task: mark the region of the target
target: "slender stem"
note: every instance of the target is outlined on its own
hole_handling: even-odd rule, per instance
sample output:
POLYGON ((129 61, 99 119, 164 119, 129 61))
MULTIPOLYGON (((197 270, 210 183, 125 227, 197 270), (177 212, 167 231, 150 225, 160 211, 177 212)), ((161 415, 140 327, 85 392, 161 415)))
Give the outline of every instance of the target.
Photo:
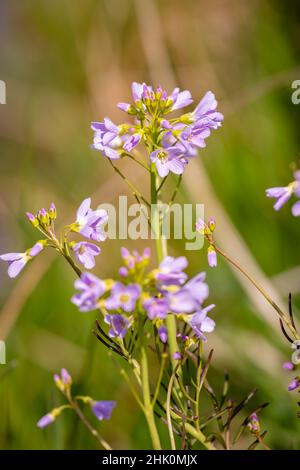
POLYGON ((153 446, 155 450, 161 450, 160 438, 157 430, 153 410, 151 400, 149 380, 148 362, 145 347, 143 344, 141 347, 141 373, 142 389, 144 404, 144 411, 145 415, 148 425, 152 441, 153 446))
POLYGON ((108 160, 109 162, 113 168, 126 183, 129 187, 133 193, 133 194, 138 196, 149 208, 150 206, 150 205, 148 201, 144 198, 140 191, 135 188, 135 187, 131 182, 113 163, 109 158, 108 160))
POLYGON ((138 404, 141 408, 144 413, 145 413, 145 409, 143 403, 142 403, 137 391, 136 390, 126 372, 124 369, 121 369, 120 373, 125 379, 132 393, 138 404))
POLYGON ((289 329, 292 334, 296 339, 300 339, 299 335, 285 314, 281 309, 269 296, 264 290, 248 272, 243 268, 241 266, 238 262, 234 260, 222 250, 214 244, 215 250, 242 273, 256 288, 264 297, 268 302, 275 310, 278 314, 281 319, 286 325, 289 329))
POLYGON ((201 384, 202 364, 202 343, 201 339, 199 339, 198 352, 198 359, 197 378, 196 399, 196 414, 197 418, 196 425, 198 430, 200 431, 200 414, 199 410, 200 400, 200 393, 201 389, 200 384, 201 384))
POLYGON ((91 424, 87 419, 74 399, 70 396, 68 396, 68 399, 71 406, 77 415, 78 417, 86 427, 105 450, 112 450, 111 446, 102 438, 98 432, 91 424))
POLYGON ((149 167, 139 160, 137 159, 132 155, 128 153, 126 153, 126 157, 127 156, 135 162, 141 166, 149 172, 150 172, 150 171, 149 167))
POLYGON ((166 410, 167 422, 170 440, 172 450, 176 450, 176 446, 175 441, 173 429, 171 418, 171 402, 172 390, 174 381, 178 367, 178 364, 171 376, 168 387, 167 393, 166 410))
POLYGON ((164 371, 166 361, 167 357, 166 354, 163 354, 161 358, 161 361, 159 373, 158 377, 155 392, 152 401, 152 406, 154 409, 155 404, 159 394, 160 388, 161 383, 164 371))
POLYGON ((185 423, 185 428, 188 433, 195 438, 208 450, 217 450, 213 444, 211 442, 207 441, 205 435, 200 431, 195 429, 191 424, 187 423, 185 423))

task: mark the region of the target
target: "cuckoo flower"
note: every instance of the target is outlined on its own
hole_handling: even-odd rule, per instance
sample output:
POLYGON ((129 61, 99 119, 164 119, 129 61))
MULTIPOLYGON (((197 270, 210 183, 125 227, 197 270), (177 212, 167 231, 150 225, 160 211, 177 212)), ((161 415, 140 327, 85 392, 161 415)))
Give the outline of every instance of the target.
POLYGON ((112 337, 116 337, 123 338, 126 334, 129 327, 129 323, 127 319, 123 316, 118 314, 108 314, 110 315, 106 315, 104 319, 107 324, 110 325, 109 336, 112 337))
POLYGON ((87 242, 77 242, 79 243, 71 244, 72 248, 75 253, 78 260, 81 264, 83 264, 86 269, 92 269, 95 265, 95 261, 94 257, 100 254, 101 250, 97 245, 87 242))
POLYGON ((92 411, 99 421, 105 420, 109 420, 111 416, 113 408, 117 405, 115 401, 92 401, 91 404, 92 411))
POLYGON ((170 256, 166 256, 160 264, 155 277, 159 284, 167 286, 170 285, 183 285, 187 278, 187 274, 182 271, 187 267, 188 263, 186 257, 183 256, 176 258, 170 256))
POLYGON ((15 278, 22 270, 25 266, 31 259, 39 254, 45 246, 45 241, 41 240, 35 244, 32 248, 23 253, 9 253, 0 255, 0 259, 4 261, 8 262, 9 267, 8 268, 8 274, 10 278, 15 278))
POLYGON ((80 291, 72 297, 71 301, 78 307, 80 311, 85 312, 97 309, 97 303, 98 299, 102 296, 105 290, 104 282, 94 275, 93 274, 84 272, 81 276, 81 278, 76 280, 74 284, 75 288, 80 291))
POLYGON ((94 136, 93 145, 94 149, 102 151, 105 156, 111 159, 116 159, 120 158, 120 149, 122 148, 123 142, 122 138, 120 136, 121 132, 121 128, 113 123, 109 118, 105 118, 103 122, 92 122, 91 127, 94 132, 94 136))
POLYGON ((99 242, 105 240, 106 236, 103 230, 102 226, 107 223, 108 215, 106 211, 102 209, 92 210, 90 206, 91 204, 91 198, 87 198, 81 204, 77 211, 77 218, 75 223, 72 227, 73 231, 79 232, 80 234, 89 239, 99 242))
POLYGON ((203 333, 209 333, 215 330, 215 323, 211 318, 207 317, 207 313, 215 307, 216 306, 212 304, 197 312, 193 315, 190 321, 190 325, 192 328, 196 336, 206 342, 206 338, 203 333))
MULTIPOLYGON (((273 207, 277 211, 281 209, 284 204, 288 201, 293 194, 300 198, 300 170, 294 172, 294 181, 288 185, 284 187, 275 187, 267 189, 266 192, 267 197, 273 198, 277 199, 273 207)), ((300 201, 298 201, 292 205, 292 214, 295 216, 300 216, 300 201)))
POLYGON ((156 165, 158 173, 162 178, 168 175, 170 171, 175 174, 179 175, 183 173, 187 162, 182 152, 179 148, 175 146, 176 147, 160 148, 155 150, 151 153, 150 157, 152 162, 156 165))
POLYGON ((135 284, 124 285, 120 282, 116 282, 111 290, 111 295, 105 300, 105 305, 108 310, 115 310, 120 308, 126 312, 131 312, 135 309, 136 302, 139 297, 140 293, 140 289, 139 285, 135 284))
POLYGON ((223 121, 224 117, 221 113, 216 111, 217 105, 218 104, 214 94, 210 91, 208 91, 201 100, 195 109, 191 114, 193 119, 197 127, 201 128, 212 129, 216 129, 221 126, 223 121))

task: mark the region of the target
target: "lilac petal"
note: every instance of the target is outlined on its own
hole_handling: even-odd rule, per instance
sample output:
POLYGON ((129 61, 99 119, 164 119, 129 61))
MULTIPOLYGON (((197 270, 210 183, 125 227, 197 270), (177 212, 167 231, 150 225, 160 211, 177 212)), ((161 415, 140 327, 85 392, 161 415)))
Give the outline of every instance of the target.
POLYGON ((280 197, 279 198, 273 206, 276 211, 280 210, 285 203, 290 199, 291 195, 291 193, 289 192, 287 192, 280 197))
POLYGON ((286 191, 286 187, 275 187, 267 189, 266 190, 266 195, 267 197, 276 198, 281 197, 286 191))
POLYGON ((131 136, 127 140, 124 145, 123 147, 127 152, 131 152, 132 149, 136 147, 139 143, 141 139, 141 135, 136 133, 131 136))
POLYGON ((169 170, 175 174, 179 174, 178 175, 183 173, 185 168, 185 164, 186 164, 182 159, 178 158, 174 158, 168 162, 169 170))
POLYGON ((31 250, 29 252, 30 257, 34 257, 36 256, 43 250, 44 246, 42 243, 38 242, 31 248, 31 250))
POLYGON ((11 263, 8 269, 8 274, 10 278, 15 278, 22 270, 25 266, 27 262, 26 258, 21 258, 23 259, 17 260, 11 263))
POLYGON ((214 93, 210 91, 208 91, 201 100, 194 111, 196 115, 203 115, 207 113, 209 111, 215 110, 217 106, 217 101, 216 101, 214 93))
POLYGON ((163 178, 164 177, 168 175, 170 170, 168 165, 168 161, 164 162, 157 158, 155 162, 159 176, 163 178))
POLYGON ((104 123, 106 127, 106 129, 110 132, 115 135, 116 134, 119 132, 119 128, 108 118, 104 118, 104 123))
MULTIPOLYGON (((191 94, 188 90, 187 90, 180 92, 176 97, 176 99, 174 105, 172 106, 172 110, 175 110, 180 109, 189 105, 193 102, 193 100, 191 94)), ((176 90, 175 88, 174 92, 176 90)))
POLYGON ((132 95, 135 102, 140 100, 141 98, 144 86, 144 84, 136 83, 138 82, 133 82, 132 85, 132 95))
POLYGON ((18 260, 24 256, 24 253, 9 253, 1 255, 0 254, 0 259, 4 261, 13 261, 18 260))
POLYGON ((77 211, 77 220, 83 218, 81 217, 85 217, 88 212, 89 212, 91 203, 91 198, 86 198, 81 204, 77 211))
POLYGON ((300 201, 296 201, 298 202, 294 203, 291 210, 292 210, 292 215, 296 217, 300 216, 300 201))
POLYGON ((201 326, 201 330, 204 332, 210 333, 210 332, 214 331, 216 325, 215 321, 208 317, 206 317, 202 322, 201 326))
POLYGON ((125 112, 128 112, 131 106, 130 104, 122 102, 121 102, 117 104, 117 107, 121 110, 125 112))

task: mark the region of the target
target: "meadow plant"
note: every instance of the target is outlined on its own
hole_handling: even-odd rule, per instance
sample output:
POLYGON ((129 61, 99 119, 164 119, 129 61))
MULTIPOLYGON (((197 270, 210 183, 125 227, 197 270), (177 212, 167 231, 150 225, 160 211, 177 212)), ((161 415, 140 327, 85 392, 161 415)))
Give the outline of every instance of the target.
MULTIPOLYGON (((243 445, 250 449, 260 446, 268 449, 259 416, 267 402, 249 411, 248 404, 256 392, 252 391, 239 403, 229 396, 229 378, 226 372, 219 389, 215 390, 209 380, 209 370, 214 352, 208 348, 209 336, 215 329, 218 309, 211 300, 205 272, 200 272, 189 278, 186 272, 188 261, 185 256, 168 256, 166 239, 162 235, 163 214, 158 208, 165 198, 164 183, 171 173, 175 174, 174 192, 165 203, 170 204, 174 201, 185 169, 205 146, 210 135, 222 125, 223 116, 217 109, 217 99, 209 90, 193 110, 182 114, 177 111, 191 105, 193 101, 190 91, 175 88, 171 94, 160 88, 154 89, 144 83, 132 83, 132 103, 119 103, 117 107, 126 113, 130 121, 117 125, 107 118, 100 122, 93 122, 91 127, 94 132, 93 148, 106 158, 114 170, 128 185, 138 203, 157 208, 154 216, 148 221, 155 236, 155 255, 146 247, 142 253, 130 252, 125 246, 121 250, 121 265, 114 279, 104 279, 89 272, 95 265, 97 258, 105 247, 107 212, 102 209, 92 209, 90 197, 81 203, 73 222, 57 234, 55 226, 57 215, 54 203, 48 210, 42 208, 36 214, 26 213, 28 220, 43 237, 25 252, 3 254, 0 258, 8 263, 8 276, 15 278, 26 265, 47 248, 53 248, 64 257, 76 274, 75 289, 71 302, 82 312, 97 316, 94 333, 114 362, 131 391, 147 422, 152 448, 157 449, 232 449, 243 435, 243 445), (149 190, 145 193, 136 188, 118 166, 118 161, 127 158, 144 168, 149 177, 149 190), (167 426, 169 437, 167 442, 161 441, 161 426, 167 426), (208 399, 207 410, 203 413, 200 409, 204 393, 208 399), (150 270, 150 260, 156 267, 150 270)), ((300 389, 300 376, 294 373, 300 361, 300 339, 293 316, 290 294, 288 312, 283 311, 245 269, 215 242, 216 220, 197 220, 196 229, 206 240, 208 265, 217 268, 218 257, 223 257, 244 275, 273 307, 284 336, 292 345, 291 361, 284 363, 283 368, 295 374, 288 386, 289 391, 300 389)), ((46 413, 37 424, 41 429, 51 424, 66 410, 72 409, 102 447, 111 449, 83 412, 82 405, 87 405, 98 420, 107 420, 123 406, 112 401, 97 401, 87 396, 72 396, 72 376, 63 368, 60 375, 54 375, 55 384, 66 400, 65 404, 46 413)), ((276 199, 274 207, 277 211, 293 194, 300 197, 300 173, 295 171, 295 180, 287 186, 268 189, 267 196, 276 199)), ((293 215, 300 216, 300 200, 291 207, 293 215)))

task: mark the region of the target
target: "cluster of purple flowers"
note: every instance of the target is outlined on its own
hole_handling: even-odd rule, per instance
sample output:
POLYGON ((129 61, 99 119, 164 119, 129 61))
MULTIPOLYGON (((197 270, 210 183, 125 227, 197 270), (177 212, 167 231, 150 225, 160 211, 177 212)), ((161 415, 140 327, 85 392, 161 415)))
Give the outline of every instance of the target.
POLYGON ((216 323, 206 315, 215 305, 202 306, 208 297, 209 291, 208 286, 205 282, 205 273, 201 273, 190 279, 184 271, 188 263, 185 257, 174 258, 167 255, 157 268, 144 275, 144 267, 148 264, 150 253, 148 249, 144 251, 143 255, 139 255, 135 250, 132 254, 123 247, 121 253, 125 264, 120 270, 123 282, 107 280, 102 280, 89 273, 83 273, 80 279, 75 282, 75 288, 79 291, 72 297, 72 301, 81 311, 86 312, 100 308, 104 313, 104 320, 110 327, 108 334, 112 337, 124 338, 128 329, 134 322, 138 315, 145 314, 156 325, 160 339, 164 344, 167 340, 167 330, 163 322, 169 314, 180 315, 182 319, 188 323, 196 337, 206 341, 204 333, 213 332, 216 323))
MULTIPOLYGON (((267 197, 273 198, 277 199, 273 207, 276 211, 280 210, 287 201, 294 195, 300 199, 300 169, 294 172, 294 179, 291 183, 286 186, 282 187, 275 187, 267 189, 266 192, 267 197)), ((300 200, 293 204, 291 211, 294 216, 296 217, 300 216, 300 200)))
POLYGON ((123 103, 118 104, 119 108, 135 118, 135 123, 117 125, 107 118, 102 122, 93 122, 91 126, 94 133, 93 147, 103 153, 107 158, 115 160, 129 153, 142 141, 147 148, 151 148, 150 161, 156 165, 158 173, 161 177, 165 177, 171 172, 177 174, 182 174, 190 158, 196 156, 198 149, 206 146, 205 141, 212 131, 221 126, 223 119, 223 115, 217 111, 217 102, 213 93, 208 91, 193 111, 174 118, 165 118, 170 113, 190 105, 193 101, 190 91, 181 91, 176 87, 170 95, 159 87, 155 90, 150 86, 134 82, 132 88, 133 104, 123 103), (161 128, 157 132, 157 122, 161 128))
MULTIPOLYGON (((78 233, 89 240, 89 241, 78 241, 80 242, 71 241, 68 245, 74 253, 79 263, 83 265, 86 269, 92 269, 95 265, 95 256, 99 255, 101 251, 100 247, 90 241, 92 241, 100 242, 105 240, 106 236, 102 227, 107 223, 108 215, 104 209, 91 210, 91 199, 87 198, 82 203, 77 211, 76 221, 65 229, 70 232, 78 233)), ((35 257, 46 247, 50 246, 58 249, 63 250, 65 246, 60 246, 60 242, 56 236, 55 231, 54 222, 56 218, 56 208, 52 202, 48 211, 42 207, 35 216, 27 211, 26 216, 30 223, 42 233, 47 238, 37 241, 33 247, 21 253, 17 253, 13 252, 0 255, 0 260, 8 262, 8 273, 9 277, 14 278, 19 274, 29 261, 35 257)))
MULTIPOLYGON (((109 420, 111 416, 113 410, 116 405, 116 401, 96 401, 89 397, 77 397, 77 399, 81 399, 84 403, 90 405, 92 411, 99 421, 109 420)), ((59 390, 70 400, 71 393, 72 377, 65 368, 63 368, 60 375, 56 374, 54 376, 54 381, 59 390)), ((72 401, 70 405, 63 405, 52 410, 45 415, 41 417, 37 424, 38 428, 44 428, 48 426, 53 423, 56 419, 64 410, 68 408, 72 408, 72 401)))

